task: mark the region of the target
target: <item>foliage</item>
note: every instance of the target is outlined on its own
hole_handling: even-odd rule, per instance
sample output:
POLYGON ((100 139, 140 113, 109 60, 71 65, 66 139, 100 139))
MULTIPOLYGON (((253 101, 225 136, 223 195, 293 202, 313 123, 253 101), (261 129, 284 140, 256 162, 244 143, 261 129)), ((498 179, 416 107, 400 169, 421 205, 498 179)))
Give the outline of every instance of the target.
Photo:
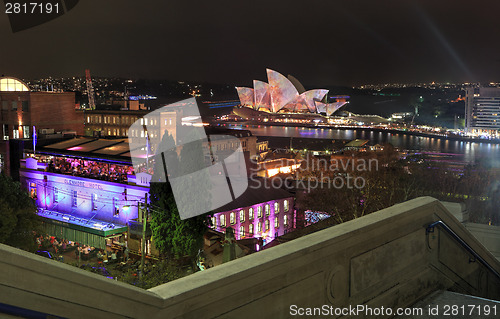
MULTIPOLYGON (((207 228, 207 216, 203 215, 181 220, 177 207, 170 183, 166 182, 152 182, 150 187, 151 203, 152 209, 150 210, 151 216, 151 220, 150 224, 153 236, 153 240, 157 249, 164 254, 178 258, 188 255, 193 258, 202 246, 203 236, 207 228)), ((166 132, 162 139, 163 146, 168 145, 175 145, 172 136, 166 132)), ((169 158, 169 163, 174 163, 177 159, 177 153, 172 150, 163 155, 169 158)), ((181 151, 181 158, 185 163, 190 161, 186 158, 192 154, 183 155, 187 153, 181 151)), ((167 172, 170 178, 180 172, 167 172)), ((185 196, 189 196, 195 200, 193 194, 186 192, 185 196)), ((153 180, 162 180, 155 176, 153 180)), ((170 148, 162 147, 163 151, 170 148)), ((168 167, 175 167, 175 164, 168 167)), ((158 154, 156 161, 158 163, 158 154)), ((157 171, 155 168, 155 175, 157 171)))
POLYGON ((0 194, 2 194, 0 198, 0 242, 16 247, 27 250, 32 251, 36 249, 34 238, 34 232, 40 231, 41 225, 41 221, 39 217, 36 213, 36 207, 33 200, 26 191, 22 188, 20 183, 12 180, 12 178, 7 176, 2 173, 0 176, 0 194))
MULTIPOLYGON (((464 167, 463 170, 453 170, 445 164, 431 161, 424 157, 420 157, 403 160, 397 160, 390 154, 367 154, 356 154, 357 159, 361 156, 377 156, 379 161, 379 169, 370 171, 329 172, 323 171, 323 176, 330 174, 348 173, 355 177, 362 177, 365 181, 365 185, 362 189, 344 187, 340 189, 330 188, 322 188, 312 189, 308 192, 299 193, 297 197, 297 204, 299 208, 303 208, 330 213, 336 217, 329 223, 337 223, 347 221, 420 196, 431 196, 440 200, 466 203, 470 215, 469 220, 473 222, 496 224, 500 224, 500 215, 497 209, 500 204, 500 170, 477 165, 464 167)), ((318 170, 302 172, 303 177, 318 176, 318 170)))

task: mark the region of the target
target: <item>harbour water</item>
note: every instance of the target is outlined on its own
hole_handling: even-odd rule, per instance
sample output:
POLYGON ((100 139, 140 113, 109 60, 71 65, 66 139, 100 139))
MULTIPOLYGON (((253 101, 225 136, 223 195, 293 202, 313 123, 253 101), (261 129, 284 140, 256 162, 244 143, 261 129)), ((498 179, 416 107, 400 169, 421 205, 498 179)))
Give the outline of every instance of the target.
POLYGON ((326 128, 289 127, 277 126, 253 125, 237 124, 227 124, 226 127, 231 128, 250 130, 254 136, 278 136, 283 137, 344 140, 363 139, 369 140, 371 145, 389 143, 399 149, 411 152, 423 152, 436 157, 441 157, 445 160, 474 164, 480 161, 486 165, 500 168, 500 145, 490 143, 470 142, 437 138, 417 136, 400 133, 395 133, 365 130, 326 128))

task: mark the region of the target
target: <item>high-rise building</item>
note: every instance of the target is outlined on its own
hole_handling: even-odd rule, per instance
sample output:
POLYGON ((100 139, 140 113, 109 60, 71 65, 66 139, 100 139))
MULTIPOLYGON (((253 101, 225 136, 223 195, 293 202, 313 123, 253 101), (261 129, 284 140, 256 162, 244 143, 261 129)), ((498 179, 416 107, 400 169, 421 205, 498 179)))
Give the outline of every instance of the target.
POLYGON ((479 88, 466 88, 465 111, 465 127, 467 132, 474 135, 480 135, 487 134, 493 136, 500 136, 500 88, 490 87, 483 87, 479 88))

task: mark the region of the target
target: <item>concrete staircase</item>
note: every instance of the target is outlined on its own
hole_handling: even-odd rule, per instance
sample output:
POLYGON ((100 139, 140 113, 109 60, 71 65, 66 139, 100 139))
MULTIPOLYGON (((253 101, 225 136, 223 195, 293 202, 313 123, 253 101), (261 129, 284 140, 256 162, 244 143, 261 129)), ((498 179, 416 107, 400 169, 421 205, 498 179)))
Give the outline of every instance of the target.
POLYGON ((498 301, 471 296, 448 291, 444 291, 440 290, 433 293, 410 307, 413 313, 412 315, 405 315, 395 316, 394 318, 436 319, 437 318, 500 318, 500 302, 498 301))

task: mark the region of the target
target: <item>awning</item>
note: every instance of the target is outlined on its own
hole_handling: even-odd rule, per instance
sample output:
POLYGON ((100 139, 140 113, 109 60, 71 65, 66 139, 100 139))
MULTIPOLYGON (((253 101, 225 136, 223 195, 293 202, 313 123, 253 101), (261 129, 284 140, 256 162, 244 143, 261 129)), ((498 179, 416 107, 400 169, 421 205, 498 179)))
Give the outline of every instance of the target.
POLYGON ((114 235, 127 232, 127 227, 116 227, 115 229, 108 231, 98 230, 78 225, 63 222, 47 218, 43 218, 43 227, 45 232, 50 235, 87 245, 98 248, 103 249, 106 247, 105 239, 109 237, 114 237, 114 235))

